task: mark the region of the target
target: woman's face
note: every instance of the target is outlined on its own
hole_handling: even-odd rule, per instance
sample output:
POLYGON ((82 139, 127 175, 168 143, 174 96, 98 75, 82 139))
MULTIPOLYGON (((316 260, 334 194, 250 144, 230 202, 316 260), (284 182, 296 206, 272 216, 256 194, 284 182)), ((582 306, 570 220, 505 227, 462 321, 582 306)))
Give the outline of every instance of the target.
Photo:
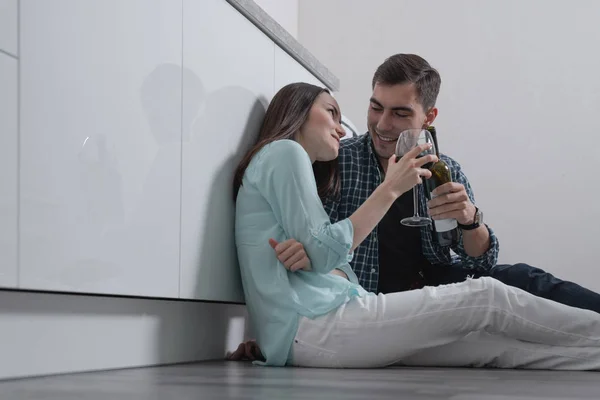
POLYGON ((312 162, 317 161, 329 161, 337 158, 340 144, 340 139, 345 136, 345 132, 341 125, 341 114, 338 103, 329 93, 323 92, 317 98, 312 106, 307 119, 300 129, 300 131, 297 136, 297 140, 305 149, 309 155, 312 162))

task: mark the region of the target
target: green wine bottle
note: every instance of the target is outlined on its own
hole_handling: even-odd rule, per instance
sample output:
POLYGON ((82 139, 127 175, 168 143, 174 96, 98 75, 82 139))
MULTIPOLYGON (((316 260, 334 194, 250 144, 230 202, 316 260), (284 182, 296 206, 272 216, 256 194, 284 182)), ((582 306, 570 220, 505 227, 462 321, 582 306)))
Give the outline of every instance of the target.
MULTIPOLYGON (((435 197, 432 193, 436 188, 444 184, 452 181, 451 171, 448 165, 441 159, 437 139, 437 133, 434 126, 430 126, 426 129, 430 132, 433 140, 438 161, 429 166, 429 170, 433 173, 430 179, 425 180, 424 189, 428 201, 435 197)), ((455 244, 458 240, 459 234, 457 221, 454 219, 446 219, 442 220, 434 220, 432 226, 434 233, 434 238, 440 246, 449 246, 455 244)))

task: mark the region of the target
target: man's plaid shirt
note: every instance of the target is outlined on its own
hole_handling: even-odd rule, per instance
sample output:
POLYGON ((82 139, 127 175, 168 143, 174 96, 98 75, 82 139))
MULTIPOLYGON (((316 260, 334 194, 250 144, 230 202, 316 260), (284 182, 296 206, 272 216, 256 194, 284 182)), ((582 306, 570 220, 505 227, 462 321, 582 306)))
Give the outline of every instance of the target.
MULTIPOLYGON (((360 136, 342 141, 339 154, 341 189, 341 197, 336 201, 327 201, 324 206, 332 222, 337 222, 351 216, 366 200, 383 180, 383 175, 372 146, 370 137, 368 133, 360 136)), ((492 230, 488 227, 491 245, 488 251, 479 257, 470 257, 465 252, 461 233, 458 243, 451 248, 455 254, 451 254, 450 248, 440 246, 433 240, 431 227, 421 228, 421 240, 423 253, 432 265, 451 265, 462 264, 462 267, 479 271, 488 270, 496 265, 499 249, 499 243, 492 230)), ((378 233, 376 228, 355 251, 351 265, 357 276, 361 285, 368 291, 377 292, 379 271, 379 258, 378 233)), ((459 164, 448 156, 440 155, 451 169, 453 181, 464 185, 472 203, 475 203, 473 192, 470 185, 459 164)), ((426 200, 422 185, 418 185, 420 214, 427 215, 426 200)))

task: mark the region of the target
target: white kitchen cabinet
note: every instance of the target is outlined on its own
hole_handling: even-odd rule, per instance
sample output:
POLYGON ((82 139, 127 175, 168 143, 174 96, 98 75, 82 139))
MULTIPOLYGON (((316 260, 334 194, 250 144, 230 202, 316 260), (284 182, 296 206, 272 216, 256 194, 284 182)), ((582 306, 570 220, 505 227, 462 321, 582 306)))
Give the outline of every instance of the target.
POLYGON ((273 94, 275 44, 256 27, 224 0, 184 0, 183 63, 183 134, 181 281, 180 298, 227 301, 242 301, 243 297, 234 238, 234 202, 232 196, 232 180, 234 170, 243 154, 255 140, 268 102, 273 94))
POLYGON ((18 271, 17 260, 17 179, 18 175, 17 166, 17 145, 18 141, 17 120, 17 105, 18 101, 17 84, 17 60, 4 54, 0 54, 0 287, 16 287, 18 271))
POLYGON ((61 0, 45 1, 21 0, 20 12, 21 54, 21 100, 20 205, 21 209, 20 288, 165 297, 177 297, 179 282, 179 223, 180 219, 182 10, 180 0, 111 0, 95 1, 61 0))
POLYGON ((323 87, 327 87, 323 83, 305 68, 297 61, 280 47, 276 46, 275 53, 274 88, 274 92, 276 92, 282 87, 290 83, 299 82, 304 82, 323 87))
POLYGON ((13 56, 18 56, 18 0, 0 0, 0 51, 4 52, 13 56))

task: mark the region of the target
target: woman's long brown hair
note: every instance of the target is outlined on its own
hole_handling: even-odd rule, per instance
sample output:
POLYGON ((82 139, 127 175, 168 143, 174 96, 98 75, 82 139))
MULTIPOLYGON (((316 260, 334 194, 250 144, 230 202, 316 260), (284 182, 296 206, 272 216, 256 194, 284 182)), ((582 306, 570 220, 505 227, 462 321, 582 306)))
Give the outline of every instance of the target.
MULTIPOLYGON (((329 93, 329 90, 307 83, 293 83, 285 86, 274 96, 269 105, 262 124, 256 144, 252 146, 242 159, 235 172, 233 185, 235 200, 242 184, 244 174, 253 157, 266 145, 277 140, 286 139, 293 140, 295 135, 308 118, 312 106, 319 95, 324 92, 329 93)), ((319 195, 322 201, 329 198, 334 198, 338 196, 340 188, 338 173, 338 162, 337 158, 331 161, 323 162, 315 161, 313 167, 319 195)))

